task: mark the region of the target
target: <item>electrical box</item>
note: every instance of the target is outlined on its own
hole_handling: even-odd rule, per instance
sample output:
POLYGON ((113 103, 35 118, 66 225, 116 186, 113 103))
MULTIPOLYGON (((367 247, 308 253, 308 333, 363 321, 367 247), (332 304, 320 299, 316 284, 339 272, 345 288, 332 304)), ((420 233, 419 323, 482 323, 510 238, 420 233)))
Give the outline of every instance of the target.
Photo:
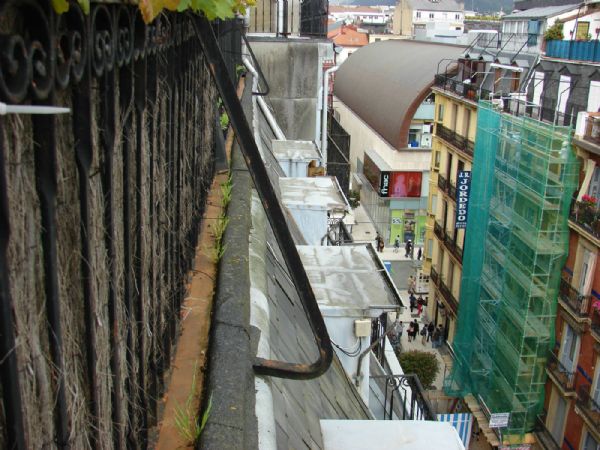
POLYGON ((367 319, 358 319, 354 321, 355 329, 355 336, 360 338, 361 337, 367 337, 371 335, 371 320, 367 319))

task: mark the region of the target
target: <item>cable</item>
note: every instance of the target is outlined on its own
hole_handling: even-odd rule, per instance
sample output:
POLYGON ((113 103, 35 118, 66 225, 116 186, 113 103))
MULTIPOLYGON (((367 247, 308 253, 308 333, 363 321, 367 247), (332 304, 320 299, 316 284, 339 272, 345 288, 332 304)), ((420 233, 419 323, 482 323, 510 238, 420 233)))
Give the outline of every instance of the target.
POLYGON ((361 353, 362 347, 362 340, 359 338, 357 342, 358 343, 358 347, 354 350, 346 350, 337 344, 333 341, 331 341, 333 345, 346 355, 351 357, 355 357, 359 355, 361 353))

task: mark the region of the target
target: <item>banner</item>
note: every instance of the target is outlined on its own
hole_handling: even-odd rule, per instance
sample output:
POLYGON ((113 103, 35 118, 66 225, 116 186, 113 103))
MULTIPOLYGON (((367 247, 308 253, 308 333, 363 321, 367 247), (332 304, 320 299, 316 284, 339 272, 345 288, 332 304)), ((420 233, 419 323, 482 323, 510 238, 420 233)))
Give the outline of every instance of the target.
POLYGON ((456 229, 465 229, 467 225, 467 220, 468 206, 471 178, 471 171, 459 171, 457 177, 456 219, 455 226, 456 229))

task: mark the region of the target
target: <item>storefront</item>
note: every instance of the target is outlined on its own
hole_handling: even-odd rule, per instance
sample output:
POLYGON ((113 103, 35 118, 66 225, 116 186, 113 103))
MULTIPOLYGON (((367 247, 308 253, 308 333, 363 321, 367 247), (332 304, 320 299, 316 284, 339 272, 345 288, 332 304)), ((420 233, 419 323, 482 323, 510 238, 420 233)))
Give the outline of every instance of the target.
POLYGON ((389 245, 393 245, 397 235, 402 243, 406 242, 410 239, 416 246, 424 245, 429 172, 387 170, 375 161, 377 157, 372 157, 365 153, 363 169, 364 184, 361 195, 362 203, 379 231, 389 245))

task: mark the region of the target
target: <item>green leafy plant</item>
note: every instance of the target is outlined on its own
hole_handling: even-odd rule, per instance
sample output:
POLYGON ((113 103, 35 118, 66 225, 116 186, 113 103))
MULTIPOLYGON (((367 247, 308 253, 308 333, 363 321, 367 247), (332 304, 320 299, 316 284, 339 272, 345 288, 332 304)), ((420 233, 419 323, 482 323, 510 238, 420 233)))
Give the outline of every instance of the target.
POLYGON ((222 202, 223 208, 227 208, 231 200, 232 193, 232 189, 233 185, 232 186, 231 172, 226 182, 222 183, 220 187, 221 188, 222 198, 222 202))
POLYGON ((434 353, 426 352, 417 350, 413 350, 399 354, 399 361, 404 372, 408 374, 413 373, 417 375, 422 385, 427 389, 433 388, 433 383, 438 375, 440 368, 439 362, 438 362, 434 353))
POLYGON ((223 112, 220 116, 220 124, 222 131, 226 131, 229 125, 229 118, 226 112, 223 112))
POLYGON ((199 438, 204 428, 209 417, 212 406, 212 394, 209 398, 207 406, 199 422, 194 407, 194 397, 196 393, 196 365, 194 369, 194 374, 192 378, 192 383, 189 394, 184 405, 177 405, 175 408, 175 425, 181 437, 185 439, 189 443, 195 443, 199 438))
POLYGON ((239 64, 237 65, 236 66, 236 75, 238 79, 246 73, 246 67, 243 65, 239 64))
POLYGON ((555 40, 561 40, 564 38, 563 27, 563 23, 557 22, 555 22, 552 26, 547 29, 544 35, 544 37, 546 41, 555 40))
POLYGON ((229 221, 229 216, 228 218, 223 211, 220 216, 217 220, 213 230, 215 238, 215 261, 219 261, 222 257, 226 249, 226 246, 223 242, 223 237, 229 221))

